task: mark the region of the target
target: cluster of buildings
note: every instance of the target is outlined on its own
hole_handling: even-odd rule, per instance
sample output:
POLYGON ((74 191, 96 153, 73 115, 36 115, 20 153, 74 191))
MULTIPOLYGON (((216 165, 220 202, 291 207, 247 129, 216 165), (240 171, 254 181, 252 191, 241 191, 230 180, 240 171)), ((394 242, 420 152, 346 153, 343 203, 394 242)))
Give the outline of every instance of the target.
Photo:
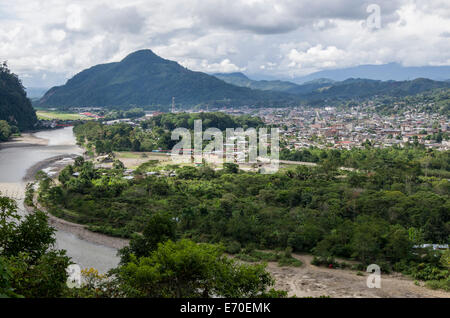
POLYGON ((363 147, 368 143, 375 147, 387 147, 395 145, 401 146, 407 143, 416 142, 440 150, 450 150, 450 142, 448 138, 450 131, 450 123, 447 116, 417 112, 412 109, 399 114, 383 116, 360 107, 356 107, 345 110, 332 107, 309 109, 302 108, 264 109, 258 110, 257 115, 261 117, 267 124, 279 126, 281 139, 286 143, 288 148, 294 149, 305 148, 312 146, 320 148, 342 148, 349 149, 355 147, 363 147))

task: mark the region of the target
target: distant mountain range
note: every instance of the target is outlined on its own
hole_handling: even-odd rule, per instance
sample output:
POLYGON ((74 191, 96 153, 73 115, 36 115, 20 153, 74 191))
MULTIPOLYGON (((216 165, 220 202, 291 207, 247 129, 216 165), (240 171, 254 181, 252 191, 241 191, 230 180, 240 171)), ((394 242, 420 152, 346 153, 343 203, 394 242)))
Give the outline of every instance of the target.
MULTIPOLYGON (((129 55, 120 62, 96 65, 77 74, 64 85, 51 88, 37 103, 40 106, 60 107, 64 108, 88 106, 107 107, 141 107, 168 110, 175 96, 176 108, 184 108, 209 105, 222 107, 229 106, 245 106, 260 107, 289 106, 303 104, 313 104, 317 105, 344 100, 368 98, 374 96, 401 96, 414 95, 435 89, 450 88, 450 81, 436 81, 424 78, 402 81, 386 81, 358 78, 348 78, 338 80, 328 78, 331 73, 320 73, 321 77, 312 79, 301 84, 278 80, 253 80, 242 73, 215 74, 211 75, 200 72, 191 71, 175 62, 161 58, 149 50, 140 50, 129 55)), ((372 76, 377 76, 378 65, 372 76)), ((361 70, 365 67, 358 67, 353 70, 361 70)), ((366 71, 374 68, 369 65, 366 71)), ((423 68, 431 71, 434 68, 423 68)))
POLYGON ((178 107, 185 107, 199 105, 226 106, 265 106, 292 105, 298 103, 298 98, 282 92, 254 90, 229 84, 205 73, 191 71, 175 62, 161 58, 149 50, 140 50, 129 55, 119 62, 97 65, 81 72, 69 80, 65 85, 51 88, 41 99, 38 104, 42 106, 64 107, 79 106, 97 106, 101 107, 114 106, 120 106, 125 107, 136 106, 168 109, 174 96, 178 107))
POLYGON ((342 81, 351 78, 360 78, 387 81, 392 80, 398 81, 413 80, 419 78, 426 78, 439 81, 450 80, 450 66, 433 66, 411 67, 405 67, 397 63, 388 63, 390 64, 376 65, 363 65, 354 67, 339 69, 319 71, 306 76, 292 79, 291 81, 300 84, 313 80, 324 78, 330 79, 336 81, 342 81))
POLYGON ((39 99, 44 96, 44 95, 48 90, 48 88, 36 87, 27 87, 25 88, 27 95, 27 97, 31 99, 39 99))
POLYGON ((245 74, 238 72, 234 73, 220 73, 212 74, 216 77, 230 84, 249 88, 254 89, 272 91, 277 91, 284 92, 297 95, 303 95, 314 91, 320 88, 329 86, 335 82, 335 81, 328 79, 319 79, 307 82, 301 85, 293 83, 294 82, 275 80, 262 80, 258 81, 248 78, 245 74))
POLYGON ((227 74, 219 73, 213 75, 231 84, 255 89, 280 91, 300 96, 303 102, 315 102, 326 101, 332 99, 338 100, 347 99, 360 99, 378 95, 385 96, 395 96, 397 97, 411 95, 415 95, 423 92, 441 88, 450 88, 450 81, 435 81, 428 79, 420 78, 410 81, 385 81, 355 78, 350 78, 343 81, 336 81, 324 78, 315 79, 300 85, 291 82, 275 80, 270 81, 264 80, 258 81, 252 80, 242 73, 229 73, 227 74))
POLYGON ((364 99, 376 96, 402 97, 411 96, 438 89, 450 89, 450 82, 440 81, 435 81, 423 78, 418 78, 411 81, 384 81, 364 79, 350 79, 340 82, 336 82, 329 86, 319 89, 307 94, 305 97, 310 103, 317 103, 321 104, 324 101, 341 100, 364 99))

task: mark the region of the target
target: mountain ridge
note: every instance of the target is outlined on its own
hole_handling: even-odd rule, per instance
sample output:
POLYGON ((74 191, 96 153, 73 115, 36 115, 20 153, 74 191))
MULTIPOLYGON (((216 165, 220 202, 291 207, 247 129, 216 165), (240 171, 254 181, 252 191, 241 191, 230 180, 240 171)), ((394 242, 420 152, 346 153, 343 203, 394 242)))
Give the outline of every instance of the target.
POLYGON ((378 65, 370 64, 338 69, 318 71, 308 75, 291 79, 290 80, 295 83, 300 84, 319 78, 328 78, 337 81, 341 81, 350 78, 362 78, 378 80, 393 80, 398 81, 413 80, 419 78, 427 78, 438 81, 444 81, 450 79, 450 66, 428 66, 406 67, 398 63, 387 63, 378 65))
POLYGON ((150 50, 142 50, 131 53, 119 62, 100 64, 82 71, 67 81, 65 85, 52 87, 38 103, 42 106, 97 106, 101 107, 114 106, 162 106, 169 107, 173 97, 183 106, 192 106, 200 104, 217 105, 251 105, 252 103, 271 106, 280 103, 295 104, 295 98, 287 94, 258 91, 229 84, 205 73, 192 71, 180 65, 176 62, 164 59, 158 56, 150 50))
POLYGON ((38 105, 42 107, 81 107, 85 106, 130 108, 136 106, 153 109, 169 110, 174 96, 178 108, 213 106, 222 107, 235 106, 266 107, 289 106, 312 104, 318 105, 330 102, 334 103, 344 100, 355 100, 379 96, 399 97, 409 95, 414 95, 438 88, 450 89, 450 82, 419 78, 412 81, 388 81, 360 78, 347 78, 341 81, 321 77, 301 84, 279 80, 254 80, 242 73, 220 73, 212 75, 187 69, 176 62, 162 58, 150 50, 141 50, 128 54, 122 61, 96 65, 82 71, 67 81, 65 85, 52 87, 39 101, 38 105))
POLYGON ((385 95, 397 97, 416 94, 439 88, 450 88, 449 81, 436 81, 424 78, 418 78, 411 81, 397 81, 391 80, 385 81, 361 78, 348 78, 342 81, 335 81, 325 78, 321 78, 300 84, 282 81, 269 81, 265 80, 257 81, 251 79, 243 73, 219 73, 214 76, 235 85, 245 85, 246 87, 263 89, 268 90, 278 90, 300 96, 304 102, 312 101, 316 102, 322 100, 324 101, 332 98, 337 99, 350 99, 354 98, 358 99, 365 98, 377 95, 385 95), (277 87, 278 83, 283 83, 277 87))

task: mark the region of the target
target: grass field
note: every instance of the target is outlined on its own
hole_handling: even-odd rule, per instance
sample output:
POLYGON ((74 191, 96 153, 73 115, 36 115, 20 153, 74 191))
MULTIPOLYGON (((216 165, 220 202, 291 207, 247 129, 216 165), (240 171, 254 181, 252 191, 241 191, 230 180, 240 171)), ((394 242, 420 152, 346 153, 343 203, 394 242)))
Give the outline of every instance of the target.
POLYGON ((60 120, 91 120, 92 118, 82 115, 75 113, 69 113, 53 111, 37 111, 36 113, 38 117, 38 119, 43 120, 55 120, 53 119, 60 120))

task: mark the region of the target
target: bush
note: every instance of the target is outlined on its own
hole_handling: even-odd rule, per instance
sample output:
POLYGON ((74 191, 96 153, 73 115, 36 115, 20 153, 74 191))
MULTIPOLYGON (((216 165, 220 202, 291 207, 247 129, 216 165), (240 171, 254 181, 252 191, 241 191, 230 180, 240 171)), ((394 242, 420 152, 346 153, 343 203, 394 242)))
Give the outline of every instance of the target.
POLYGON ((292 251, 293 251, 292 247, 288 246, 288 248, 287 246, 284 252, 284 256, 287 258, 291 258, 292 256, 292 251))
MULTIPOLYGON (((312 265, 319 266, 330 267, 331 264, 331 268, 339 268, 343 269, 351 266, 347 263, 345 262, 340 263, 332 256, 314 256, 312 261, 311 262, 312 265)), ((354 266, 350 267, 353 269, 360 269, 358 268, 354 268, 354 266)))
POLYGON ((279 266, 288 266, 299 267, 303 265, 303 263, 299 260, 296 259, 292 257, 288 258, 289 257, 281 257, 278 262, 279 266))
POLYGON ((440 269, 437 267, 430 264, 426 264, 422 263, 417 265, 417 268, 413 269, 412 273, 412 277, 419 280, 430 281, 448 279, 449 275, 449 271, 440 269))
POLYGON ((431 289, 442 289, 446 291, 450 291, 450 278, 446 278, 448 279, 438 280, 431 280, 426 282, 425 285, 427 287, 431 289))
POLYGON ((239 242, 235 241, 233 241, 225 243, 225 251, 230 254, 238 254, 241 250, 241 245, 239 242))
POLYGON ((291 256, 287 257, 283 251, 283 253, 275 252, 277 253, 270 252, 266 252, 255 250, 252 251, 247 253, 245 251, 236 255, 238 259, 249 262, 257 262, 261 261, 268 262, 278 262, 278 265, 282 267, 285 266, 290 266, 299 267, 304 263, 296 259, 291 256))

